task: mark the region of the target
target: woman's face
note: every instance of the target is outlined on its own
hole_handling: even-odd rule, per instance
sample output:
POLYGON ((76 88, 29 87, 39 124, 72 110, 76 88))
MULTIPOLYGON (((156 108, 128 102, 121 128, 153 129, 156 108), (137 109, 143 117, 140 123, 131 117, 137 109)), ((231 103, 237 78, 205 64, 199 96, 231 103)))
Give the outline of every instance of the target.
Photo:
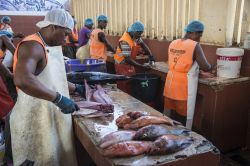
POLYGON ((144 31, 137 31, 133 32, 133 37, 134 39, 138 39, 142 36, 143 32, 144 31))

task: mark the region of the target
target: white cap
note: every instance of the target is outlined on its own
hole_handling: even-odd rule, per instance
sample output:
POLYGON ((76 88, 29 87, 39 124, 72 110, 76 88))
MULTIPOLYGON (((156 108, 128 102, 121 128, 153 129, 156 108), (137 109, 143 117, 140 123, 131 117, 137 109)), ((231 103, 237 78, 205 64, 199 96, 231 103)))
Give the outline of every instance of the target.
POLYGON ((40 28, 42 28, 46 27, 50 25, 55 25, 71 29, 72 31, 74 27, 74 22, 72 16, 66 11, 62 9, 56 9, 48 12, 45 16, 44 20, 37 23, 36 26, 40 28))

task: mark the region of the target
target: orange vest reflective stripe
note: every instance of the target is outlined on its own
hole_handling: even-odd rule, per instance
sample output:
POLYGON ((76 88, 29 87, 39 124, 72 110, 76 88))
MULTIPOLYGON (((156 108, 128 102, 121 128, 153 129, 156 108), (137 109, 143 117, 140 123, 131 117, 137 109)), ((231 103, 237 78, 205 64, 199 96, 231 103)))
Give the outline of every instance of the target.
POLYGON ((19 43, 18 44, 14 54, 13 61, 13 71, 14 73, 16 69, 16 65, 18 60, 17 54, 18 54, 19 47, 23 42, 28 41, 35 41, 42 45, 42 46, 44 49, 46 61, 47 64, 48 58, 48 57, 45 46, 42 40, 38 35, 39 34, 32 34, 34 35, 30 35, 26 37, 19 43))
POLYGON ((0 51, 0 59, 4 58, 5 54, 5 50, 4 52, 1 48, 0 51))
MULTIPOLYGON (((137 45, 134 41, 129 34, 130 33, 125 32, 121 38, 120 37, 119 42, 124 41, 128 43, 131 49, 131 58, 134 59, 135 59, 139 49, 138 49, 137 45)), ((121 47, 117 47, 116 54, 115 52, 114 58, 115 62, 119 64, 120 63, 124 60, 124 58, 122 54, 122 52, 120 48, 121 47)))
POLYGON ((107 58, 106 51, 106 47, 104 43, 99 41, 98 34, 100 32, 104 32, 100 29, 95 29, 91 32, 90 39, 90 54, 91 58, 99 59, 103 59, 106 60, 107 58))
MULTIPOLYGON (((71 34, 70 34, 73 40, 74 41, 78 41, 78 31, 76 27, 74 27, 74 28, 71 34)), ((71 43, 69 39, 69 36, 67 36, 66 39, 66 44, 67 44, 71 43)))
POLYGON ((166 80, 164 90, 164 96, 175 100, 187 100, 188 94, 188 85, 187 74, 191 68, 193 64, 193 55, 197 42, 194 41, 189 39, 183 40, 184 39, 180 39, 173 41, 170 45, 168 51, 168 59, 169 69, 166 80))

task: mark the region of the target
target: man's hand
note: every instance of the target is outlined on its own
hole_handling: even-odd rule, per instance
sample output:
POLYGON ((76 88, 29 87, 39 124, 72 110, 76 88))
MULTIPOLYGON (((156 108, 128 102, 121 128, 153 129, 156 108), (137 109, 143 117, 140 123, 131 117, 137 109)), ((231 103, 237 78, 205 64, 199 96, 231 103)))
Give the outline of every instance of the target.
POLYGON ((75 111, 79 110, 79 108, 77 104, 68 98, 64 96, 63 96, 59 93, 57 91, 57 95, 56 99, 52 102, 59 107, 64 114, 69 114, 74 112, 75 111))
POLYGON ((86 94, 85 87, 84 85, 75 84, 75 92, 76 92, 81 95, 81 96, 85 98, 85 94, 86 96, 85 92, 86 94))

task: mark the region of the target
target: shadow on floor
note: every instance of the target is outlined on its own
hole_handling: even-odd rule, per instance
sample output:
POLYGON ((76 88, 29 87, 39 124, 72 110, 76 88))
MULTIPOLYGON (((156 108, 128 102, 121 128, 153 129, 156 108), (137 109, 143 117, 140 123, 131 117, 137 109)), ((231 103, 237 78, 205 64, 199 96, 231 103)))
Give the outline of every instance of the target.
POLYGON ((221 159, 220 166, 250 166, 250 150, 246 150, 246 149, 244 150, 237 150, 224 154, 221 155, 221 159))

